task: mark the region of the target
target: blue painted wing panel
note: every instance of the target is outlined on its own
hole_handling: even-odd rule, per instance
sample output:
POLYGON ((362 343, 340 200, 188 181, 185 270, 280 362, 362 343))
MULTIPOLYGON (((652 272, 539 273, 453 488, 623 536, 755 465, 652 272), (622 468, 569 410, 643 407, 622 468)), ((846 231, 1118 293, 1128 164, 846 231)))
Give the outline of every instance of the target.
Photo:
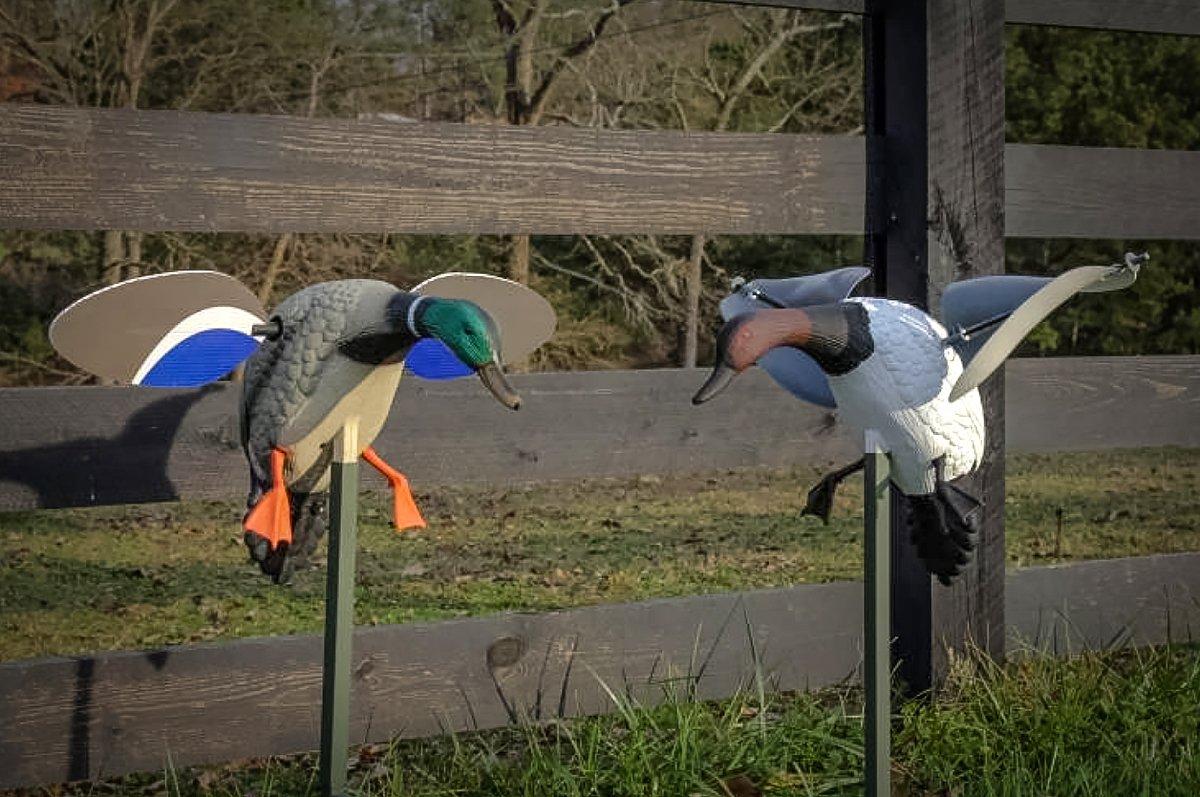
POLYGON ((432 338, 425 338, 418 341, 410 350, 405 359, 405 366, 418 377, 429 380, 449 380, 471 375, 474 371, 461 361, 442 341, 432 338))
POLYGON ((229 329, 206 329, 191 335, 166 352, 141 379, 139 384, 154 387, 197 387, 217 380, 228 374, 255 351, 259 344, 255 338, 242 332, 229 329))

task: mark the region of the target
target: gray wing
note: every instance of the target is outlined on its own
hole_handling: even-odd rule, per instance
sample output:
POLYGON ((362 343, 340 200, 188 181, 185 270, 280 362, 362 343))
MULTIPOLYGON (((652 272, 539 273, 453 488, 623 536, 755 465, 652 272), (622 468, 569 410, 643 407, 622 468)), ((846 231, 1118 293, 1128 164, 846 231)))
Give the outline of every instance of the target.
POLYGON ((957 282, 947 287, 942 299, 942 318, 951 335, 951 341, 965 364, 965 369, 952 390, 949 400, 954 401, 979 385, 998 368, 1034 327, 1070 298, 1080 292, 1103 292, 1129 287, 1136 279, 1138 268, 1148 257, 1127 255, 1125 263, 1106 267, 1092 266, 1073 269, 1055 278, 1020 276, 992 276, 957 282), (1007 316, 1003 322, 967 337, 961 333, 973 325, 1007 316))
MULTIPOLYGON (((870 269, 863 267, 847 267, 823 273, 783 279, 758 279, 742 284, 719 304, 722 316, 726 321, 741 314, 775 306, 795 308, 843 301, 863 279, 870 275, 870 269)), ((827 376, 811 357, 798 349, 784 347, 771 350, 757 362, 781 386, 802 400, 829 408, 837 406, 829 386, 827 376)))

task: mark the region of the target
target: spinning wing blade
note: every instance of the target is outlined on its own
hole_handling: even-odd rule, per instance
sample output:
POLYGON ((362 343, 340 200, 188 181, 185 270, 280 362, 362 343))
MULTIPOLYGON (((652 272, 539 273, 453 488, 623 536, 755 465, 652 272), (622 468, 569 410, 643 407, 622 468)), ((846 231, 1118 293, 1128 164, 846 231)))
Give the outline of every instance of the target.
MULTIPOLYGON (((726 321, 741 314, 773 306, 800 307, 831 303, 845 299, 858 284, 871 273, 866 267, 848 267, 820 274, 782 279, 760 279, 745 283, 719 304, 722 316, 726 321)), ((800 350, 789 348, 778 348, 770 351, 757 362, 781 386, 800 399, 828 408, 836 408, 836 402, 830 389, 827 377, 815 360, 800 350)))
POLYGON ((1079 267, 1052 279, 1013 276, 1010 283, 1003 277, 986 277, 954 284, 948 287, 943 300, 943 311, 947 318, 961 327, 964 319, 975 323, 1005 312, 1001 307, 1005 302, 1018 303, 1008 317, 973 354, 951 392, 949 399, 954 401, 979 385, 996 370, 1034 327, 1070 298, 1080 292, 1102 292, 1126 287, 1135 281, 1139 263, 1127 260, 1126 265, 1079 267), (988 292, 993 292, 997 298, 990 302, 981 297, 988 292), (982 318, 971 318, 978 312, 988 312, 982 318))
MULTIPOLYGON (((517 361, 529 355, 553 335, 556 325, 556 316, 549 302, 538 293, 514 281, 487 274, 450 272, 433 277, 417 285, 413 291, 419 294, 444 298, 470 300, 486 311, 496 326, 496 336, 500 342, 501 356, 507 361, 517 361)), ((405 360, 406 367, 418 376, 427 379, 452 379, 470 375, 474 371, 462 363, 441 341, 421 340, 412 348, 405 360)))
POLYGON ((760 291, 784 307, 795 308, 837 302, 846 298, 860 282, 870 275, 870 269, 860 266, 853 266, 810 275, 777 279, 756 279, 746 283, 739 288, 737 293, 753 294, 760 291))
POLYGON ((258 299, 234 278, 214 271, 184 271, 152 275, 122 282, 85 296, 61 312, 50 325, 49 338, 58 352, 76 365, 105 379, 156 387, 189 387, 205 384, 225 376, 257 348, 258 341, 249 331, 266 316, 258 299))

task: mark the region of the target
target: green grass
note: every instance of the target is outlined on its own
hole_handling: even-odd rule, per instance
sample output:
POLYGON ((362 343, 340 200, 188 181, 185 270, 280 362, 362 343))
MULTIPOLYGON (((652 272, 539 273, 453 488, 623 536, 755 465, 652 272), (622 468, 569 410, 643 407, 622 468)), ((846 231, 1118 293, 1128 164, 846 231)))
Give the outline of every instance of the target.
MULTIPOLYGON (((757 696, 761 691, 753 684, 728 702, 690 703, 685 692, 668 692, 662 705, 652 708, 631 704, 613 684, 614 713, 604 717, 374 746, 358 752, 349 793, 366 797, 593 797, 712 797, 860 795, 863 758, 861 708, 857 692, 847 689, 811 694, 757 696)), ((1128 652, 1092 653, 1066 661, 1027 656, 1002 667, 979 661, 959 660, 939 698, 905 703, 896 718, 892 775, 901 794, 927 796, 1108 795, 1184 796, 1200 793, 1200 656, 1196 648, 1165 648, 1128 652)), ((51 792, 66 797, 94 794, 240 797, 315 794, 313 756, 297 756, 214 768, 163 772, 51 792)))
MULTIPOLYGON (((856 578, 861 570, 861 482, 852 482, 840 493, 832 525, 798 515, 816 471, 754 471, 541 485, 514 489, 454 488, 417 496, 431 526, 420 533, 397 534, 388 528, 385 501, 375 494, 363 500, 358 576, 357 622, 396 623, 519 609, 538 610, 666 596, 856 578)), ((318 632, 322 623, 324 569, 301 572, 291 587, 274 587, 246 562, 235 503, 191 503, 0 514, 0 660, 186 643, 254 635, 318 632)), ((1155 450, 1012 457, 1008 468, 1008 556, 1013 565, 1200 549, 1200 449, 1155 450)))

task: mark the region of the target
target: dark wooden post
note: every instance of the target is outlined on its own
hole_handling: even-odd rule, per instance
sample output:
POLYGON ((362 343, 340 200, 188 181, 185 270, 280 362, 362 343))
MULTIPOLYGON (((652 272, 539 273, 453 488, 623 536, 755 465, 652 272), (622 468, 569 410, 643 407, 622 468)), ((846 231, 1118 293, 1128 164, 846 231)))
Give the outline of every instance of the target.
MULTIPOLYGON (((865 34, 868 155, 867 252, 879 292, 929 309, 936 316, 947 282, 1004 271, 1004 0, 867 0, 865 34)), ((1000 372, 982 387, 988 436, 985 461, 970 487, 986 501, 985 529, 972 566, 950 589, 931 582, 902 531, 901 506, 893 507, 892 630, 901 676, 912 692, 931 687, 945 671, 947 649, 962 650, 970 642, 998 657, 1004 653, 1004 560, 1003 376, 1000 372)))

